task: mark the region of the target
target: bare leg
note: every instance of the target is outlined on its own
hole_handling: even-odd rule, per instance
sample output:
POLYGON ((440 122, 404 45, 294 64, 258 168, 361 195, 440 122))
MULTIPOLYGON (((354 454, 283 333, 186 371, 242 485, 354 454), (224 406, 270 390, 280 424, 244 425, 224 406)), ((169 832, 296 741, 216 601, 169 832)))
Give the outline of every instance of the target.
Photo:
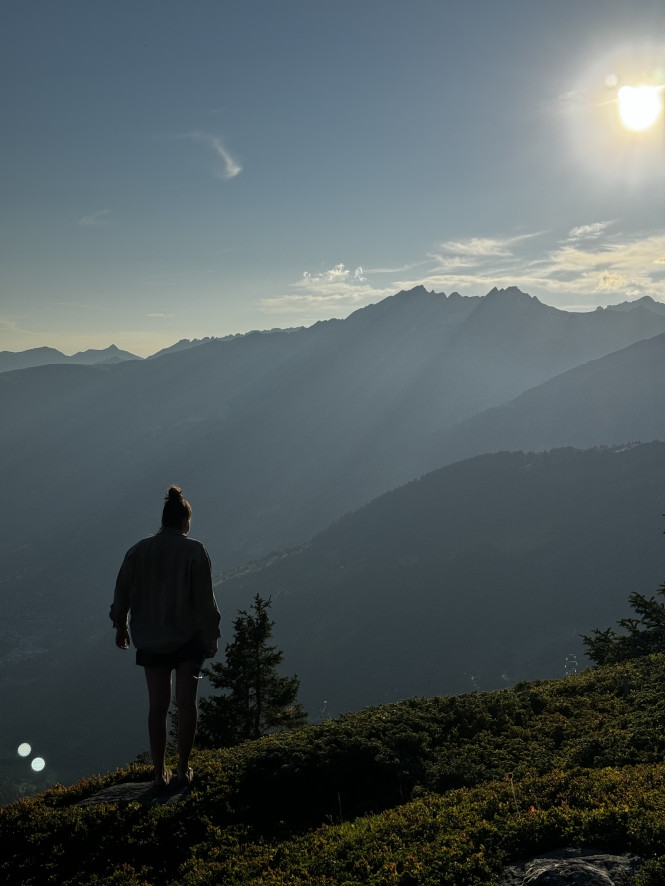
POLYGON ((165 774, 165 756, 167 737, 167 716, 171 699, 171 671, 164 667, 144 667, 149 695, 149 718, 148 722, 149 730, 150 745, 156 783, 160 783, 168 780, 165 774))
POLYGON ((183 662, 176 670, 176 701, 178 716, 178 751, 179 755, 178 770, 178 779, 185 780, 188 771, 190 755, 194 742, 197 720, 197 697, 200 667, 194 662, 183 662))

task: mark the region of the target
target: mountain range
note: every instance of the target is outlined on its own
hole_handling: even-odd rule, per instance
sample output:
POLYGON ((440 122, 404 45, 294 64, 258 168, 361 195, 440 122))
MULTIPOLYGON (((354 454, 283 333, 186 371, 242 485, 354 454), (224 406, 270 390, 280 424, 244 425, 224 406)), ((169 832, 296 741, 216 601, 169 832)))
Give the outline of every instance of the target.
MULTIPOLYGON (((118 349, 114 344, 103 350, 89 349, 69 356, 56 349, 49 347, 39 347, 18 352, 0 351, 0 372, 10 371, 38 366, 65 364, 90 365, 122 362, 128 360, 139 360, 144 359, 127 351, 118 349)), ((146 359, 152 359, 212 341, 226 341, 236 338, 242 338, 245 334, 240 333, 219 337, 205 337, 201 339, 182 339, 170 346, 162 349, 151 355, 146 359)), ((282 332, 295 331, 291 329, 280 330, 273 329, 262 331, 261 334, 269 334, 276 331, 282 332)))
MULTIPOLYGON (((49 749, 64 779, 82 768, 125 760, 142 727, 110 735, 98 696, 135 713, 143 709, 143 692, 131 665, 111 648, 106 618, 116 571, 126 548, 158 527, 162 494, 171 482, 182 486, 194 509, 193 534, 207 545, 219 575, 276 550, 302 545, 349 512, 418 477, 469 456, 506 449, 549 449, 556 446, 596 446, 665 439, 665 413, 660 386, 665 340, 665 318, 656 302, 577 315, 551 308, 515 288, 493 290, 481 299, 439 294, 417 287, 355 312, 345 320, 325 321, 308 328, 202 341, 146 360, 38 366, 0 374, 0 410, 7 417, 0 438, 3 492, 12 509, 0 546, 4 566, 0 594, 5 616, 0 637, 0 673, 7 688, 0 713, 21 742, 24 730, 38 731, 47 711, 49 749), (95 685, 79 681, 91 661, 95 662, 95 685), (82 703, 89 721, 81 722, 82 703)), ((380 671, 364 691, 357 674, 338 667, 339 688, 331 683, 334 668, 307 659, 305 637, 283 635, 289 661, 298 666, 311 710, 330 696, 338 707, 355 707, 380 690, 380 671)), ((541 659, 529 652, 541 642, 536 635, 511 667, 499 654, 466 669, 481 681, 496 679, 497 670, 538 676, 559 660, 561 645, 541 659)), ((469 680, 415 684, 390 672, 384 683, 387 693, 456 691, 469 680)), ((312 589, 309 595, 296 594, 303 622, 315 635, 321 597, 312 589)), ((227 626, 239 601, 247 602, 237 584, 224 582, 222 608, 227 626)), ((481 501, 485 473, 476 465, 459 500, 481 501)), ((344 655, 322 613, 322 657, 344 655)), ((601 540, 591 548, 589 572, 595 570, 605 552, 601 540)), ((425 662, 438 640, 431 632, 418 645, 425 662)), ((566 556, 563 539, 552 536, 548 557, 566 556)), ((460 555, 457 574, 477 563, 473 550, 460 555)), ((295 610, 281 610, 283 593, 275 602, 279 620, 290 624, 295 610)), ((402 592, 408 610, 408 553, 404 560, 402 592)), ((503 513, 488 511, 509 532, 510 507, 503 513)), ((572 638, 581 622, 572 619, 559 639, 572 638)), ((640 533, 655 525, 652 510, 646 509, 640 533)), ((501 476, 508 463, 496 461, 488 472, 501 476)), ((637 548, 630 548, 626 568, 637 563, 637 548)), ((474 513, 459 522, 472 534, 474 513)), ((651 589, 655 570, 641 576, 651 589)), ((255 574, 276 575, 261 564, 255 574)), ((546 510, 551 483, 541 495, 546 510)), ((618 586, 610 600, 618 607, 618 586)))
POLYGON ((22 369, 38 366, 64 364, 87 365, 122 362, 128 360, 136 360, 141 359, 135 355, 111 345, 107 348, 102 350, 90 349, 68 356, 53 348, 47 347, 34 348, 19 352, 0 351, 0 372, 22 369))

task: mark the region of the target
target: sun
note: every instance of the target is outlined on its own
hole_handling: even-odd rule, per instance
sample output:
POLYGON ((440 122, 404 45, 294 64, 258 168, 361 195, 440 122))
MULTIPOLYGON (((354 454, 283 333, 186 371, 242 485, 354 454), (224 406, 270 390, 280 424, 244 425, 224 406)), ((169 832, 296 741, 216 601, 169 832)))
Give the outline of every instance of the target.
POLYGON ((656 122, 662 111, 662 101, 659 87, 641 85, 636 87, 624 86, 618 91, 619 113, 623 126, 632 131, 642 131, 648 129, 656 122))

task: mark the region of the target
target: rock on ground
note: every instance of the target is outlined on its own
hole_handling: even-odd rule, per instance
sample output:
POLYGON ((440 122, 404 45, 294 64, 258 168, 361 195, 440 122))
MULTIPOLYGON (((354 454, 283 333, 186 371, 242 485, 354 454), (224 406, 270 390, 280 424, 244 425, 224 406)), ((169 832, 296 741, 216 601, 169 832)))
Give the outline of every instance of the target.
POLYGON ((561 849, 507 867, 501 882, 503 886, 623 886, 629 877, 636 873, 642 860, 634 855, 615 855, 594 849, 561 849))
POLYGON ((144 805, 161 804, 171 804, 180 802, 189 791, 189 787, 170 787, 165 790, 156 790, 152 782, 138 782, 117 784, 96 793, 81 801, 76 805, 96 805, 104 803, 123 802, 138 802, 144 805))

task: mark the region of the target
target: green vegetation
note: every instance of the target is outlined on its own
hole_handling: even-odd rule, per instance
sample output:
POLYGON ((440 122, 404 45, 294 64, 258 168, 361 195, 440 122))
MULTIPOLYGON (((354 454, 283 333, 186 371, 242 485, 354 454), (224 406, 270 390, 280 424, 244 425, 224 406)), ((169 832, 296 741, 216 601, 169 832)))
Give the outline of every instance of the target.
POLYGON ((306 723, 306 713, 296 700, 300 683, 297 678, 280 675, 277 670, 283 659, 283 653, 269 644, 274 624, 267 615, 272 601, 256 594, 250 612, 242 610, 234 622, 234 640, 225 646, 225 662, 215 662, 203 672, 216 690, 225 690, 224 694, 213 694, 200 701, 199 743, 206 747, 229 747, 274 732, 298 729, 306 723))
MULTIPOLYGON (((596 629, 591 634, 583 637, 589 658, 599 665, 614 663, 628 660, 653 653, 665 651, 665 605, 657 600, 655 596, 648 598, 638 593, 632 593, 629 597, 629 602, 638 618, 621 618, 617 624, 627 633, 619 634, 610 628, 604 630, 596 629)), ((657 594, 665 597, 665 583, 659 587, 657 594)))
POLYGON ((636 852, 648 860, 635 883, 654 886, 665 878, 665 657, 658 654, 596 669, 556 681, 524 683, 494 693, 412 700, 351 714, 294 732, 273 734, 232 748, 200 751, 195 758, 196 783, 182 804, 145 807, 131 801, 83 807, 74 804, 108 785, 149 778, 149 767, 136 766, 18 801, 0 811, 0 839, 6 847, 0 861, 0 881, 10 886, 30 886, 50 882, 65 886, 212 886, 216 884, 317 884, 378 884, 475 886, 494 883, 506 863, 555 847, 586 844, 636 852))

